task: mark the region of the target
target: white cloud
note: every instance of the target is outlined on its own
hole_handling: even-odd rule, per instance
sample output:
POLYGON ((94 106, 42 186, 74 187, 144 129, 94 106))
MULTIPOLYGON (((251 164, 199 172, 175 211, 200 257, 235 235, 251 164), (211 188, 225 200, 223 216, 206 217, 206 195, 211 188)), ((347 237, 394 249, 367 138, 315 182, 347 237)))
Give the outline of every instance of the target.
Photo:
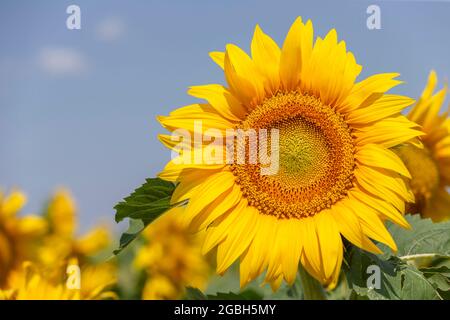
POLYGON ((81 74, 87 70, 87 63, 85 58, 82 53, 74 49, 63 47, 46 47, 41 50, 38 56, 38 64, 41 69, 50 74, 55 75, 81 74))
POLYGON ((103 41, 108 42, 112 42, 120 39, 123 35, 125 31, 125 24, 120 18, 116 17, 108 17, 100 22, 96 27, 95 31, 98 38, 103 41))

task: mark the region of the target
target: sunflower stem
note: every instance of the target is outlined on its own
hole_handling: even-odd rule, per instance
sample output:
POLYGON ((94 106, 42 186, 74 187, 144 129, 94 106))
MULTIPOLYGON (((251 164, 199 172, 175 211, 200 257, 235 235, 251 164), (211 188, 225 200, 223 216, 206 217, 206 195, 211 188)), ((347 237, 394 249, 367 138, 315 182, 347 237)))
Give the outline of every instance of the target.
POLYGON ((326 298, 324 290, 321 284, 315 279, 305 270, 301 264, 300 263, 299 269, 299 273, 303 290, 304 296, 304 300, 326 300, 326 298))
POLYGON ((432 258, 436 258, 438 255, 434 253, 422 253, 424 254, 419 254, 407 255, 399 257, 401 260, 406 261, 418 259, 432 258))

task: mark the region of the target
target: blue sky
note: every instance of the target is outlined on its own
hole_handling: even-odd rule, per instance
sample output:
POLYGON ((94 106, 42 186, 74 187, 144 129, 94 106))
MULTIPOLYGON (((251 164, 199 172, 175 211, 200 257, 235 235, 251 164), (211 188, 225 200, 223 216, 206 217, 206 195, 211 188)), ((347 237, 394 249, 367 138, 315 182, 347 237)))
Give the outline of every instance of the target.
POLYGON ((20 187, 28 194, 30 200, 25 212, 37 212, 51 192, 58 186, 68 186, 78 202, 82 230, 101 220, 113 223, 113 205, 149 177, 161 170, 171 154, 157 142, 156 135, 163 132, 154 117, 195 101, 185 93, 189 86, 208 83, 224 83, 223 75, 217 66, 209 60, 208 52, 223 49, 226 43, 234 43, 248 50, 254 27, 257 23, 280 44, 290 25, 298 15, 313 21, 316 34, 322 36, 334 27, 364 68, 360 78, 379 72, 399 72, 406 83, 392 92, 418 97, 425 83, 429 70, 434 68, 442 81, 450 77, 450 1, 297 1, 252 0, 232 1, 149 1, 139 0, 121 1, 101 0, 45 1, 3 0, 0 4, 0 183, 3 188, 20 187), (366 26, 366 9, 372 3, 381 7, 382 30, 368 30, 366 26), (73 3, 81 7, 82 30, 66 29, 66 8, 73 3))

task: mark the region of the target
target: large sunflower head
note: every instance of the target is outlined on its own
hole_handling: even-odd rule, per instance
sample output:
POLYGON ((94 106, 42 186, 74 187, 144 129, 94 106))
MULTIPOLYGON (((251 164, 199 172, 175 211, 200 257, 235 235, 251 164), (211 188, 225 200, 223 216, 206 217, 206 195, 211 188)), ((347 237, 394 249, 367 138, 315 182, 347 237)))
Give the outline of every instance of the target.
MULTIPOLYGON (((204 254, 217 246, 217 270, 221 275, 235 260, 240 259, 240 279, 243 286, 266 270, 265 279, 276 290, 284 278, 289 283, 294 282, 299 261, 311 275, 330 288, 336 284, 342 262, 343 246, 341 235, 357 246, 372 252, 379 252, 372 239, 383 243, 396 250, 395 243, 383 224, 386 218, 404 227, 409 225, 402 216, 406 203, 414 200, 402 177, 410 178, 408 171, 398 156, 389 149, 421 134, 415 124, 399 113, 413 102, 411 98, 385 93, 400 83, 395 73, 377 74, 356 83, 361 68, 351 52, 347 51, 345 42, 338 40, 336 31, 332 30, 323 38, 314 39, 312 21, 304 23, 299 17, 291 27, 281 48, 257 26, 251 44, 251 56, 233 44, 227 45, 225 52, 212 52, 211 57, 224 71, 227 86, 214 84, 192 87, 188 93, 207 102, 177 109, 166 117, 158 117, 161 124, 171 131, 189 133, 194 139, 185 141, 181 149, 179 141, 168 135, 159 136, 163 143, 181 154, 169 162, 159 177, 179 183, 171 201, 189 200, 183 219, 194 231, 206 229, 206 236, 202 249, 204 254), (266 130, 271 151, 278 155, 277 169, 270 174, 263 174, 268 161, 228 161, 224 162, 211 161, 211 153, 221 151, 217 147, 219 134, 229 137, 232 129, 245 131, 249 129, 266 130), (188 153, 186 146, 193 147, 194 152, 188 153), (194 161, 180 161, 193 157, 194 161)), ((249 142, 243 146, 234 144, 238 152, 252 148, 249 142)))
POLYGON ((446 220, 450 218, 450 196, 446 189, 450 184, 450 120, 448 117, 448 112, 439 113, 446 97, 447 89, 446 85, 438 93, 433 94, 437 84, 437 75, 433 70, 429 75, 428 82, 419 100, 413 107, 407 117, 421 126, 425 134, 421 139, 424 146, 416 146, 412 144, 406 144, 399 146, 394 149, 397 154, 401 157, 412 176, 410 183, 411 189, 415 195, 416 201, 414 205, 409 206, 408 210, 412 213, 419 213, 436 221, 446 220))

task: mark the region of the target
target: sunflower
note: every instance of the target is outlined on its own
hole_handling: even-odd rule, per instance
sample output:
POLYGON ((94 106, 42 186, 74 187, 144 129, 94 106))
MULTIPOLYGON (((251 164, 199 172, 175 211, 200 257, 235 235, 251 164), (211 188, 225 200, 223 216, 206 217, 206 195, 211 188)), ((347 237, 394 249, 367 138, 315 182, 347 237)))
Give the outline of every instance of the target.
MULTIPOLYGON (((116 264, 111 262, 103 262, 105 263, 93 264, 86 264, 81 266, 80 271, 81 275, 80 282, 79 297, 83 300, 95 300, 118 299, 117 295, 111 288, 116 285, 118 280, 116 264)), ((76 259, 72 259, 68 262, 73 265, 78 265, 78 261, 76 259)))
POLYGON ((148 276, 145 283, 142 294, 142 298, 146 300, 167 299, 177 299, 183 296, 185 287, 190 286, 203 290, 206 286, 210 268, 208 263, 201 253, 201 244, 202 236, 201 234, 193 236, 181 223, 180 216, 183 212, 183 208, 177 207, 170 210, 162 216, 145 230, 143 234, 146 244, 140 248, 134 262, 135 266, 141 270, 145 270, 148 276))
POLYGON ((26 203, 26 196, 21 191, 15 190, 8 195, 5 195, 0 191, 0 288, 4 285, 10 272, 21 265, 25 260, 30 259, 34 256, 35 249, 38 243, 46 231, 47 227, 45 220, 38 216, 34 215, 28 215, 21 217, 17 215, 26 203))
POLYGON ((32 262, 24 262, 21 270, 14 271, 9 277, 7 286, 4 290, 0 290, 0 300, 78 300, 79 296, 78 291, 72 290, 68 290, 64 284, 65 283, 54 283, 48 280, 32 262))
POLYGON ((0 194, 0 299, 13 299, 24 300, 37 299, 41 300, 52 299, 62 300, 69 299, 103 299, 116 298, 116 294, 108 289, 112 285, 116 282, 116 268, 112 263, 92 264, 90 258, 108 244, 108 234, 105 228, 95 229, 81 238, 75 238, 76 220, 75 204, 70 195, 67 191, 61 190, 54 195, 49 204, 46 218, 30 215, 18 218, 17 214, 27 201, 25 195, 19 191, 14 191, 6 197, 0 194), (66 287, 65 283, 69 266, 79 266, 78 259, 82 261, 80 276, 81 285, 79 289, 73 290, 66 287))
POLYGON ((394 150, 401 158, 412 175, 410 182, 410 186, 415 195, 416 200, 415 204, 408 207, 408 211, 412 213, 419 213, 436 221, 446 220, 450 218, 450 196, 446 189, 450 184, 450 120, 447 112, 440 114, 439 113, 446 97, 447 89, 447 85, 442 89, 433 95, 437 82, 437 74, 432 70, 429 75, 428 82, 419 100, 413 107, 409 113, 408 118, 420 125, 425 134, 421 139, 423 143, 421 147, 410 144, 406 144, 396 147, 394 150))
MULTIPOLYGON (((84 300, 113 299, 118 296, 108 289, 116 280, 110 265, 105 264, 100 267, 83 269, 81 271, 80 288, 72 288, 67 285, 67 280, 65 276, 55 281, 55 279, 32 262, 26 261, 20 270, 16 270, 10 274, 6 288, 0 291, 0 300, 84 300)), ((77 266, 77 261, 74 259, 70 262, 77 266)))
POLYGON ((406 228, 410 227, 403 216, 406 203, 414 200, 402 177, 411 178, 400 158, 389 149, 422 134, 415 124, 399 113, 414 102, 411 98, 385 93, 400 83, 397 73, 376 74, 359 82, 355 82, 362 69, 333 28, 324 38, 317 38, 313 44, 313 24, 297 18, 291 27, 281 48, 256 25, 251 46, 251 57, 235 45, 229 44, 224 52, 212 52, 211 57, 224 71, 227 87, 215 84, 192 87, 188 92, 194 97, 205 99, 206 103, 190 105, 158 118, 163 127, 173 132, 188 132, 193 136, 203 136, 203 143, 193 142, 194 151, 201 150, 206 154, 214 140, 210 132, 222 132, 226 137, 230 129, 278 129, 278 144, 274 146, 279 155, 279 166, 276 174, 262 175, 263 163, 240 162, 183 161, 185 152, 171 135, 161 135, 160 140, 180 155, 169 162, 160 174, 160 178, 178 183, 172 198, 173 203, 190 199, 182 218, 192 231, 207 230, 202 247, 203 254, 217 247, 217 272, 222 275, 235 260, 240 259, 240 282, 242 287, 265 271, 265 280, 276 291, 283 279, 290 284, 294 282, 300 262, 309 274, 331 289, 337 282, 343 256, 343 243, 341 235, 360 248, 375 253, 381 252, 371 240, 376 240, 396 250, 396 244, 383 224, 386 218, 406 228))
POLYGON ((69 259, 74 258, 78 259, 83 266, 104 249, 110 244, 110 235, 108 229, 104 227, 97 227, 78 237, 76 236, 77 222, 77 212, 75 202, 69 192, 64 189, 59 189, 54 193, 49 202, 46 214, 46 219, 49 226, 49 231, 45 236, 37 251, 38 258, 37 259, 41 266, 55 271, 55 277, 59 277, 62 266, 66 265, 69 259))

